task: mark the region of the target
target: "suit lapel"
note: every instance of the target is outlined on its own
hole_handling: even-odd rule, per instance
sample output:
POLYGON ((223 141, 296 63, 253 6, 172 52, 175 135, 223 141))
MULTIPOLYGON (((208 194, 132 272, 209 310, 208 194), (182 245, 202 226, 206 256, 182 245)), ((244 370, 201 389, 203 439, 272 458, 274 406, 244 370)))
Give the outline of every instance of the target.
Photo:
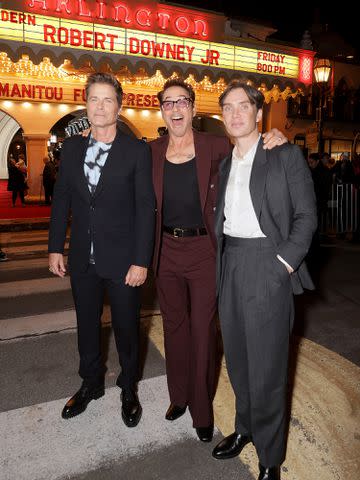
POLYGON ((261 208, 265 190, 266 180, 268 172, 269 164, 268 160, 269 155, 269 151, 263 149, 263 141, 264 140, 260 139, 255 155, 250 178, 250 193, 253 204, 254 209, 259 222, 260 216, 261 208))
POLYGON ((80 145, 78 152, 74 155, 77 160, 75 170, 76 168, 75 178, 79 179, 79 188, 81 193, 87 202, 89 202, 91 195, 89 190, 88 185, 84 171, 84 164, 86 153, 90 138, 90 136, 86 137, 88 138, 84 138, 80 145))
POLYGON ((219 175, 219 182, 218 191, 217 204, 215 224, 215 230, 218 237, 222 236, 223 230, 224 215, 225 199, 226 188, 228 180, 231 167, 232 154, 231 154, 223 160, 220 166, 219 175))
POLYGON ((165 134, 161 139, 156 146, 155 152, 153 152, 153 162, 154 166, 153 171, 153 178, 154 188, 156 196, 157 202, 157 208, 160 215, 161 215, 162 209, 163 200, 164 166, 166 158, 166 152, 169 142, 169 136, 165 134))
POLYGON ((201 210, 204 211, 205 204, 209 185, 209 181, 211 168, 211 162, 212 154, 210 146, 210 142, 206 142, 206 136, 202 135, 195 131, 193 131, 195 148, 196 165, 200 198, 201 210))

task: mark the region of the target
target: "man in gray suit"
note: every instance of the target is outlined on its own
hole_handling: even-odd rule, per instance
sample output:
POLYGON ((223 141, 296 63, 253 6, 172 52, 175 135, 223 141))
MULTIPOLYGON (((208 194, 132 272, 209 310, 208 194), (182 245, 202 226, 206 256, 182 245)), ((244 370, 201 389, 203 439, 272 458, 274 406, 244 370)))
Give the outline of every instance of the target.
POLYGON ((302 293, 303 288, 313 289, 313 284, 303 261, 317 225, 315 199, 311 175, 299 148, 288 143, 268 151, 262 150, 262 140, 256 124, 261 121, 264 98, 261 92, 239 81, 233 81, 219 98, 225 126, 235 145, 231 155, 224 159, 220 167, 220 180, 215 223, 218 246, 217 269, 217 286, 219 298, 219 312, 228 372, 236 397, 235 432, 221 441, 212 452, 216 459, 227 459, 238 455, 247 443, 254 442, 259 458, 259 480, 279 480, 280 466, 285 457, 287 373, 289 337, 293 321, 293 293, 302 293))

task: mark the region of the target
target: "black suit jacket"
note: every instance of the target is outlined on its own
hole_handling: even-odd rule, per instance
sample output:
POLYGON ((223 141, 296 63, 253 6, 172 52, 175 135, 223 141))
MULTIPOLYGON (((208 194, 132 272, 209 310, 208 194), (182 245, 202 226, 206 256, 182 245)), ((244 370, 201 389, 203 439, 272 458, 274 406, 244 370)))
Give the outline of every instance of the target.
MULTIPOLYGON (((277 252, 294 270, 290 277, 294 294, 303 293, 303 288, 313 289, 314 287, 306 266, 303 260, 310 246, 313 234, 317 225, 316 202, 311 174, 299 147, 291 144, 285 144, 270 150, 263 150, 263 140, 260 139, 255 156, 250 179, 250 192, 255 212, 261 228, 265 235, 272 240, 277 252)), ((221 262, 221 254, 223 246, 223 232, 225 197, 226 187, 231 166, 231 154, 221 163, 219 172, 220 180, 215 223, 215 231, 218 244, 217 267, 217 286, 220 282, 221 262)))
POLYGON ((63 253, 66 234, 67 222, 70 211, 72 215, 69 261, 70 272, 83 271, 87 268, 89 261, 91 238, 93 238, 96 269, 100 277, 117 279, 126 273, 130 265, 149 266, 151 261, 153 246, 155 210, 155 200, 152 183, 152 170, 150 148, 143 142, 132 138, 118 131, 102 171, 95 193, 91 196, 84 172, 84 161, 89 139, 77 135, 65 140, 62 149, 59 173, 56 181, 52 206, 49 239, 49 252, 63 253))

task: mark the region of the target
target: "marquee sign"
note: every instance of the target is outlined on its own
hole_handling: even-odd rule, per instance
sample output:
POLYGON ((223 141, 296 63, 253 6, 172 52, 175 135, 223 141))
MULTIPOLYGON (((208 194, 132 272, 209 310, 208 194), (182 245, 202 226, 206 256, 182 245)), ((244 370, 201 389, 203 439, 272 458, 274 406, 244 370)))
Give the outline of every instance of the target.
POLYGON ((223 32, 224 15, 187 9, 182 7, 160 4, 153 0, 30 0, 13 0, 1 2, 3 7, 23 11, 34 14, 49 15, 67 20, 77 20, 82 22, 97 23, 119 27, 150 31, 200 39, 213 39, 223 32))
MULTIPOLYGON (((81 87, 72 87, 67 85, 63 86, 54 86, 53 82, 47 82, 45 81, 41 84, 35 82, 21 83, 7 81, 3 83, 0 78, 0 99, 15 100, 48 102, 82 104, 86 103, 85 89, 81 87)), ((130 92, 124 92, 123 99, 123 106, 127 107, 155 109, 159 109, 159 102, 156 94, 149 94, 130 92)))
MULTIPOLYGON (((218 69, 225 69, 291 78, 297 78, 306 84, 312 82, 312 56, 297 56, 251 48, 162 34, 150 31, 145 32, 128 28, 123 28, 36 14, 0 9, 0 39, 9 40, 31 44, 42 44, 51 47, 62 47, 121 55, 206 66, 218 69)), ((65 0, 59 2, 63 7, 69 3, 65 0)))

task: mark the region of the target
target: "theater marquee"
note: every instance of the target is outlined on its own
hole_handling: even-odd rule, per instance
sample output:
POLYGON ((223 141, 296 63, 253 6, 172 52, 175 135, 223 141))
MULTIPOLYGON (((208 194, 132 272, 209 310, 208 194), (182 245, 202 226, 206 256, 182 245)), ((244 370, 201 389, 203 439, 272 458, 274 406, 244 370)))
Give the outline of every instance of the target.
POLYGON ((75 0, 27 0, 27 12, 4 9, 0 9, 0 39, 33 44, 42 44, 51 47, 61 47, 160 60, 167 62, 175 62, 205 66, 217 69, 237 70, 281 77, 296 78, 306 84, 312 82, 312 56, 298 56, 253 48, 243 47, 204 40, 208 36, 211 29, 206 21, 193 15, 187 16, 183 13, 175 12, 173 17, 164 10, 153 14, 150 9, 142 8, 132 11, 122 2, 113 2, 112 9, 99 0, 95 3, 96 11, 90 11, 85 1, 75 0), (160 31, 170 30, 177 36, 148 30, 150 27, 160 31), (98 23, 107 19, 111 25, 98 23), (118 26, 119 24, 136 28, 126 28, 118 26), (78 9, 72 11, 76 2, 78 9), (42 14, 51 12, 52 16, 42 14), (73 15, 76 19, 67 18, 73 15), (188 31, 189 35, 181 36, 188 31))

